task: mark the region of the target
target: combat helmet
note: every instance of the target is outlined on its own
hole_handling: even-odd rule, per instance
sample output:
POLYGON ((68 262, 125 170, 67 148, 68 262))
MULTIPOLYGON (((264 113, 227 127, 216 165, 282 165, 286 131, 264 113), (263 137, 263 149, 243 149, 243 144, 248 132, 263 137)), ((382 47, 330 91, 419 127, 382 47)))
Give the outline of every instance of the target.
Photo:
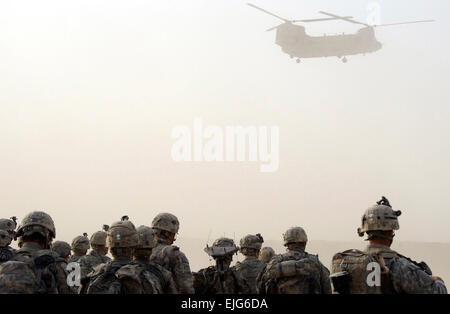
POLYGON ((73 239, 71 246, 73 251, 76 252, 85 252, 89 249, 90 245, 90 242, 87 233, 83 233, 83 235, 82 236, 78 236, 73 239))
POLYGON ((54 223, 52 218, 47 213, 40 211, 35 211, 30 213, 24 217, 19 225, 16 233, 16 237, 20 237, 33 234, 34 233, 38 233, 50 240, 56 237, 56 231, 54 223))
POLYGON ((11 217, 11 219, 0 219, 0 247, 5 247, 9 245, 15 237, 15 230, 17 225, 16 221, 17 217, 11 217))
POLYGON ((234 241, 229 238, 223 237, 214 241, 214 242, 210 248, 207 244, 207 246, 204 250, 207 254, 214 258, 229 255, 231 255, 238 252, 239 248, 239 247, 235 245, 234 241))
POLYGON ((13 239, 13 238, 9 232, 8 234, 8 231, 0 229, 0 248, 4 248, 8 246, 9 246, 13 239))
POLYGON ((249 248, 253 249, 260 250, 263 242, 264 242, 263 237, 259 233, 255 235, 247 235, 241 239, 239 244, 241 249, 245 248, 249 248))
POLYGON ((98 231, 93 233, 90 239, 91 248, 93 246, 106 246, 107 230, 108 232, 109 226, 107 225, 103 225, 103 230, 105 231, 98 231))
POLYGON ((263 247, 260 252, 259 257, 260 260, 266 263, 268 263, 271 259, 274 255, 275 257, 275 251, 270 247, 263 247))
POLYGON ((59 254, 60 256, 64 258, 70 255, 71 251, 71 247, 68 242, 62 241, 54 241, 51 246, 51 250, 59 254))
POLYGON ((137 247, 138 242, 138 237, 136 229, 133 223, 130 221, 128 216, 123 216, 120 221, 116 222, 112 224, 107 232, 107 243, 109 248, 137 247))
POLYGON ((173 233, 178 233, 179 227, 179 223, 178 219, 175 215, 168 213, 160 213, 153 219, 152 224, 152 228, 164 230, 173 233))
POLYGON ((376 205, 372 206, 367 209, 362 217, 362 223, 361 227, 357 229, 358 234, 361 238, 366 233, 377 232, 382 231, 399 230, 399 225, 398 218, 401 214, 401 210, 393 210, 387 198, 382 195, 382 199, 376 203, 376 205))
POLYGON ((300 243, 298 242, 306 243, 308 240, 306 233, 304 229, 300 227, 293 227, 291 228, 290 228, 283 234, 284 246, 286 246, 291 243, 300 243))
POLYGON ((137 248, 138 249, 151 249, 155 247, 157 243, 156 244, 156 240, 154 237, 154 233, 153 229, 147 226, 142 225, 137 228, 138 241, 137 248))

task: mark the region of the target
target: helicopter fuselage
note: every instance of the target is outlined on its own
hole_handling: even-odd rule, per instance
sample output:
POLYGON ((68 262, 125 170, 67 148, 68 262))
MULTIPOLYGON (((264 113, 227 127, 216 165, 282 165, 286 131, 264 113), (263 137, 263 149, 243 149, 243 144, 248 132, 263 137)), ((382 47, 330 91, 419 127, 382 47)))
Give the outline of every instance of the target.
POLYGON ((283 52, 293 57, 300 58, 311 58, 335 56, 340 57, 359 54, 371 53, 381 49, 382 44, 377 41, 373 27, 365 27, 353 34, 314 36, 310 36, 306 34, 305 27, 289 23, 285 23, 277 26, 276 39, 276 44, 280 46, 283 52))

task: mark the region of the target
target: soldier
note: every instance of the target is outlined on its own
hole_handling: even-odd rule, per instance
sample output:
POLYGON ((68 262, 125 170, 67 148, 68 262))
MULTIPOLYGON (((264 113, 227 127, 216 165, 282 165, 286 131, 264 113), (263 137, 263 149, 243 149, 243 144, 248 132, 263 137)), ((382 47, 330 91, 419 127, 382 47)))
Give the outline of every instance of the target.
POLYGON ((138 242, 138 236, 134 225, 127 216, 123 216, 121 220, 112 224, 107 233, 107 243, 113 257, 113 260, 106 262, 108 263, 98 265, 81 283, 80 294, 138 294, 142 293, 142 288, 139 282, 136 282, 134 278, 130 277, 130 272, 128 266, 133 263, 133 254, 138 242))
POLYGON ((331 286, 329 278, 329 271, 319 260, 318 256, 309 254, 305 250, 308 239, 304 229, 300 227, 294 227, 289 229, 283 234, 284 244, 287 248, 287 253, 276 255, 271 260, 257 278, 257 288, 259 293, 264 294, 326 294, 331 293, 331 286))
POLYGON ((67 266, 71 253, 71 247, 68 242, 62 241, 54 241, 51 246, 51 250, 59 254, 59 255, 65 262, 67 266))
POLYGON ((271 259, 271 258, 275 256, 275 251, 270 247, 263 247, 260 252, 259 256, 259 260, 267 264, 271 259))
POLYGON ((134 268, 134 273, 136 273, 138 277, 142 278, 142 282, 144 293, 151 294, 177 294, 178 292, 171 272, 165 269, 160 265, 150 262, 150 257, 153 249, 156 245, 156 241, 154 237, 154 231, 148 226, 141 225, 137 228, 138 240, 138 244, 134 252, 134 260, 136 264, 134 268))
POLYGON ((15 229, 17 225, 16 221, 16 217, 12 217, 11 219, 0 219, 0 265, 7 261, 12 259, 15 254, 15 250, 9 246, 15 237, 15 229))
POLYGON ((442 279, 432 275, 430 268, 423 262, 417 263, 391 249, 395 230, 399 229, 398 217, 402 211, 394 211, 387 199, 383 196, 377 204, 367 209, 362 218, 362 226, 357 231, 361 238, 366 232, 369 244, 364 252, 353 249, 337 253, 332 260, 332 273, 331 278, 333 283, 334 291, 341 294, 446 294, 447 290, 442 279))
POLYGON ((91 235, 90 242, 91 249, 90 253, 81 257, 78 261, 80 265, 81 273, 81 280, 83 280, 97 265, 101 264, 106 263, 112 259, 106 256, 109 250, 106 244, 107 233, 109 226, 104 224, 103 229, 105 231, 98 231, 91 235))
POLYGON ((257 294, 256 283, 256 279, 259 273, 265 268, 266 264, 258 259, 258 258, 263 241, 264 242, 262 237, 259 233, 255 235, 247 235, 240 240, 240 251, 246 258, 241 262, 237 262, 234 267, 235 271, 239 274, 239 276, 245 279, 250 289, 249 293, 253 294, 257 294))
POLYGON ((152 227, 155 232, 155 237, 158 245, 153 250, 149 261, 160 265, 172 273, 178 292, 184 294, 193 294, 194 292, 192 273, 190 269, 189 262, 184 253, 181 252, 177 246, 172 245, 179 230, 179 222, 176 216, 169 213, 160 213, 152 220, 152 227))
POLYGON ((249 289, 246 283, 233 268, 230 268, 232 257, 239 249, 235 244, 233 240, 228 238, 219 238, 213 243, 212 247, 207 247, 204 249, 207 254, 214 258, 216 265, 200 270, 193 274, 195 291, 196 294, 230 294, 249 293, 249 289))
POLYGON ((90 246, 89 238, 88 237, 87 233, 83 233, 83 235, 82 236, 78 236, 73 239, 71 247, 74 254, 70 257, 69 262, 69 263, 74 262, 78 262, 81 257, 85 256, 90 246))
POLYGON ((55 252, 49 250, 52 241, 56 234, 54 223, 51 217, 44 212, 36 211, 25 216, 18 227, 16 236, 19 238, 18 244, 20 248, 16 253, 14 258, 0 266, 0 293, 49 293, 53 294, 58 293, 72 293, 66 282, 66 272, 57 261, 59 255, 55 252))

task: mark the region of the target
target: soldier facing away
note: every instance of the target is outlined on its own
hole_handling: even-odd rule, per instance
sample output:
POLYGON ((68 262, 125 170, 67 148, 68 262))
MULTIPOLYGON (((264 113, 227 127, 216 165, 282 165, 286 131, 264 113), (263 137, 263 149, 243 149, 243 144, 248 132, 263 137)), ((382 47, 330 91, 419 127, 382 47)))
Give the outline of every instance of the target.
POLYGON ((142 287, 139 281, 136 281, 132 274, 129 270, 129 266, 133 264, 133 254, 138 242, 138 238, 135 226, 128 218, 127 216, 123 216, 121 220, 112 224, 107 233, 107 244, 114 259, 104 264, 100 264, 91 272, 83 282, 79 290, 80 294, 142 294, 142 287))
POLYGON ((271 260, 257 278, 257 288, 259 293, 264 294, 327 294, 331 293, 331 286, 329 278, 329 271, 319 260, 318 256, 309 254, 305 250, 308 239, 304 229, 300 227, 294 227, 289 229, 283 234, 284 244, 287 248, 287 253, 276 255, 271 260))
POLYGON ((362 218, 362 226, 358 230, 358 235, 362 237, 366 233, 369 244, 364 252, 354 249, 344 251, 336 254, 332 260, 332 273, 331 278, 333 283, 334 291, 341 294, 446 294, 447 290, 441 278, 432 275, 430 268, 423 262, 417 263, 391 249, 394 236, 394 231, 399 229, 398 217, 401 215, 401 211, 394 211, 386 197, 382 198, 377 204, 367 209, 362 218))
POLYGON ((150 261, 163 267, 172 273, 178 292, 182 294, 194 294, 193 280, 188 259, 185 254, 181 252, 177 246, 171 245, 175 242, 175 237, 179 229, 179 222, 177 217, 169 213, 160 213, 152 220, 152 228, 155 232, 155 236, 157 243, 151 254, 150 261))
POLYGON ((9 246, 15 237, 15 230, 17 225, 16 221, 16 217, 12 217, 11 219, 0 219, 0 265, 9 260, 13 258, 15 254, 15 250, 9 246))
POLYGON ((253 294, 257 294, 256 283, 256 279, 260 272, 265 268, 266 264, 262 261, 258 259, 261 247, 264 241, 260 233, 255 235, 247 235, 240 240, 240 251, 246 258, 241 262, 237 262, 235 266, 233 267, 240 277, 244 278, 248 285, 250 290, 249 293, 253 294))
POLYGON ((171 272, 165 269, 160 265, 150 262, 150 257, 153 249, 156 245, 156 241, 154 237, 154 232, 152 228, 142 225, 137 228, 138 240, 138 244, 134 252, 134 259, 135 263, 133 270, 137 277, 141 278, 143 289, 143 293, 150 294, 177 294, 178 292, 171 272))
POLYGON ((87 254, 81 257, 78 261, 80 265, 81 275, 81 281, 83 281, 92 270, 98 265, 109 262, 111 259, 105 255, 108 253, 109 249, 106 243, 107 232, 109 228, 108 224, 103 226, 103 231, 98 231, 92 234, 89 242, 91 247, 91 251, 87 254))
POLYGON ((258 259, 267 264, 271 259, 273 257, 276 255, 274 249, 270 247, 264 247, 261 249, 258 259))
POLYGON ((83 233, 83 235, 82 236, 78 236, 73 239, 71 245, 73 254, 72 255, 69 260, 69 263, 74 262, 78 262, 81 257, 85 256, 90 246, 89 238, 88 237, 87 233, 83 233))
POLYGON ((200 270, 193 274, 195 291, 196 294, 232 294, 249 293, 249 289, 246 283, 233 268, 230 268, 232 257, 239 249, 235 244, 233 240, 228 238, 219 238, 213 243, 212 247, 207 246, 204 251, 209 255, 214 258, 216 265, 200 270))
POLYGON ((57 261, 60 257, 57 253, 49 250, 52 241, 56 234, 56 230, 52 218, 44 212, 36 211, 25 216, 18 227, 17 233, 19 249, 13 259, 5 263, 0 266, 0 293, 36 294, 37 293, 43 294, 72 293, 66 281, 67 273, 57 261))

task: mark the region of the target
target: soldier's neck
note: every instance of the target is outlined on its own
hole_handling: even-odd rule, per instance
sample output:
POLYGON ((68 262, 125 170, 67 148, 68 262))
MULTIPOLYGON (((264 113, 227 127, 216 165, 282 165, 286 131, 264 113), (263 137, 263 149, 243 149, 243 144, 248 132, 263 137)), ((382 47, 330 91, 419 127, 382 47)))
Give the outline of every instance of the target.
POLYGON ((389 247, 391 246, 392 242, 391 240, 382 238, 376 238, 369 240, 369 244, 372 245, 381 245, 389 247))

